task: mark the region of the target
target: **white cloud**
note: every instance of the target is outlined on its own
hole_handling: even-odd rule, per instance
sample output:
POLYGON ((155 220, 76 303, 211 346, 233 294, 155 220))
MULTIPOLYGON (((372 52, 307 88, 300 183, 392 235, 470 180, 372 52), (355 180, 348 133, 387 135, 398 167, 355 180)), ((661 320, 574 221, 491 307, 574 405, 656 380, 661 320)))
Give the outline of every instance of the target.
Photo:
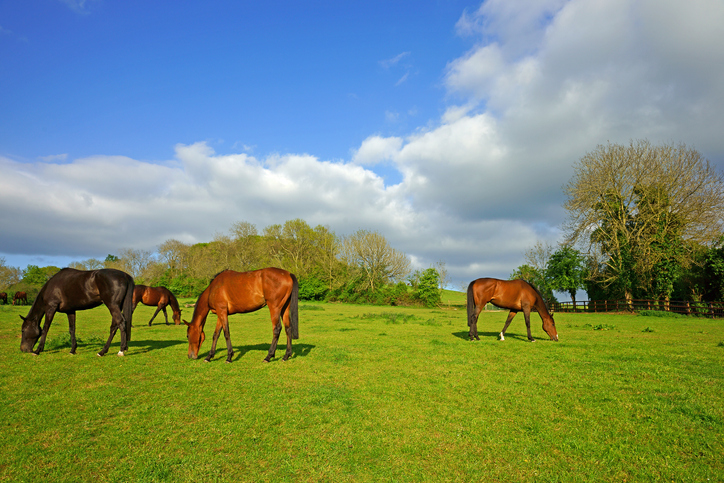
POLYGON ((399 152, 403 142, 402 138, 396 137, 391 137, 385 138, 378 135, 374 135, 369 137, 363 141, 359 149, 354 152, 352 159, 354 163, 364 166, 373 166, 383 161, 390 160, 399 152))

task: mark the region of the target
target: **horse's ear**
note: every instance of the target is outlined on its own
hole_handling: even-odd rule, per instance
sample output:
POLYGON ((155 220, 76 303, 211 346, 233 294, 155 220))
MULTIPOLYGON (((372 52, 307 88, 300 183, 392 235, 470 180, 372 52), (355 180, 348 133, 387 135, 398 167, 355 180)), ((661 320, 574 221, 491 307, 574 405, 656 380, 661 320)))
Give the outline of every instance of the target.
POLYGON ((191 324, 185 320, 183 320, 183 322, 186 326, 190 326, 191 324))
POLYGON ((26 320, 26 318, 21 315, 18 316, 23 320, 24 323, 26 320))

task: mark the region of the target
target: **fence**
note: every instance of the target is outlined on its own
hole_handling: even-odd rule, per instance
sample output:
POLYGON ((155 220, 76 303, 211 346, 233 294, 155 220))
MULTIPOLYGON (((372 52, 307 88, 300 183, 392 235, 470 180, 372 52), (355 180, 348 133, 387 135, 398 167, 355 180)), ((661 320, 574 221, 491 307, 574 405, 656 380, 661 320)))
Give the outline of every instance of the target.
POLYGON ((595 300, 591 301, 561 302, 556 302, 552 304, 555 312, 618 312, 631 311, 654 310, 667 311, 685 315, 694 315, 715 318, 720 318, 724 317, 724 303, 718 302, 667 301, 655 300, 595 300))

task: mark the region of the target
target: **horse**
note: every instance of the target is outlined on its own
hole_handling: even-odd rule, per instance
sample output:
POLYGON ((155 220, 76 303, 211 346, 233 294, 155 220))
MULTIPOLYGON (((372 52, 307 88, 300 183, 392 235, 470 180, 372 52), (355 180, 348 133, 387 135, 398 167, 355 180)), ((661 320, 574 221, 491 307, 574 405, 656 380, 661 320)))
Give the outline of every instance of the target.
POLYGON ((122 357, 128 349, 131 334, 132 320, 132 307, 134 284, 132 277, 126 273, 115 269, 105 269, 86 271, 64 268, 51 277, 41 289, 31 307, 27 317, 20 316, 23 321, 21 347, 21 352, 33 352, 36 356, 43 350, 48 331, 56 312, 67 314, 71 341, 71 354, 75 354, 77 346, 75 334, 76 311, 90 309, 105 304, 112 315, 110 336, 98 356, 106 355, 117 330, 121 331, 121 346, 118 355, 122 357), (40 322, 45 315, 45 323, 41 332, 40 322), (32 349, 40 338, 37 349, 32 349))
POLYGON ((551 340, 558 341, 558 336, 553 317, 549 312, 542 296, 536 288, 526 281, 521 279, 509 281, 490 278, 481 278, 470 282, 467 291, 467 310, 470 340, 479 340, 477 329, 478 315, 489 301, 498 307, 510 310, 503 329, 500 333, 500 341, 505 340, 504 335, 513 318, 519 311, 523 311, 529 341, 534 341, 530 327, 530 314, 532 307, 537 310, 543 322, 542 328, 547 333, 551 340))
POLYGON ((254 312, 268 304, 273 330, 273 340, 264 361, 268 363, 275 354, 283 322, 287 339, 286 351, 283 360, 287 360, 292 355, 292 339, 298 339, 298 298, 299 286, 295 275, 285 270, 271 267, 247 272, 223 271, 216 275, 198 299, 194 311, 191 323, 184 321, 187 326, 188 358, 197 359, 200 347, 205 340, 204 327, 209 310, 218 315, 210 353, 204 360, 208 363, 215 354, 216 346, 221 329, 223 328, 227 346, 227 364, 232 362, 233 351, 227 317, 232 314, 254 312))
POLYGON ((20 303, 21 301, 24 305, 28 305, 27 294, 28 293, 20 291, 15 293, 13 299, 13 305, 16 305, 16 302, 20 303))
POLYGON ((6 306, 8 304, 7 295, 7 293, 5 292, 0 292, 0 300, 2 300, 6 306))
POLYGON ((176 297, 166 288, 161 286, 157 287, 151 287, 143 285, 135 285, 133 296, 133 310, 134 312, 139 302, 149 306, 157 306, 157 309, 147 325, 151 326, 154 319, 159 312, 163 311, 166 323, 166 325, 169 325, 166 308, 170 304, 173 313, 172 318, 176 326, 181 324, 181 311, 176 297))

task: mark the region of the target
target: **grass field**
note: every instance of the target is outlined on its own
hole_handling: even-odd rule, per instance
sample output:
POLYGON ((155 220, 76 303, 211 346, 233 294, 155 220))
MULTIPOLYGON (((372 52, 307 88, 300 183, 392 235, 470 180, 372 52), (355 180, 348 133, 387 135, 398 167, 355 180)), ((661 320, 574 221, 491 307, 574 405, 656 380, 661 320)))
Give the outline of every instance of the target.
POLYGON ((184 326, 146 325, 154 309, 139 305, 128 355, 118 358, 119 335, 105 358, 95 356, 107 337, 110 317, 105 307, 78 313, 78 355, 69 355, 66 317, 59 313, 49 334, 46 351, 38 357, 20 352, 20 318, 29 308, 0 306, 0 413, 2 424, 0 481, 186 482, 241 481, 717 481, 724 480, 724 320, 674 319, 630 315, 556 314, 560 343, 548 341, 534 313, 534 343, 527 342, 522 317, 514 321, 503 343, 495 340, 507 313, 481 313, 480 341, 468 342, 465 311, 301 303, 299 336, 291 359, 263 363, 272 335, 267 310, 230 317, 235 362, 227 365, 223 339, 212 363, 204 363, 215 321, 210 319, 199 360, 188 360, 184 326))

